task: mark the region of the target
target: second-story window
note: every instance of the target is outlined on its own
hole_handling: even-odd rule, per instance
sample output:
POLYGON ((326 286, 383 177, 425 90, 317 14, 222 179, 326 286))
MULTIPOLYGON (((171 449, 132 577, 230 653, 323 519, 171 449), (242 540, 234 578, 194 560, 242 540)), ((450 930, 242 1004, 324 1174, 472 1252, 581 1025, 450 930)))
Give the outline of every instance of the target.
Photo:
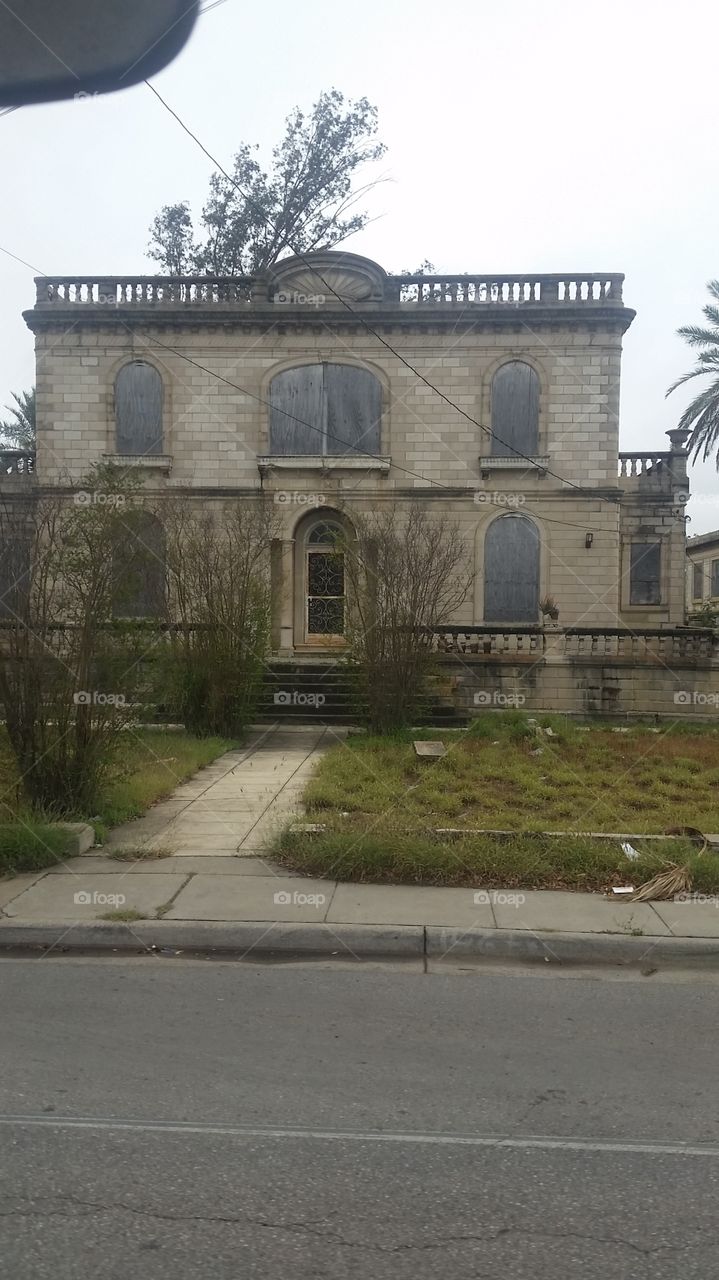
POLYGON ((495 457, 535 457, 538 452, 539 420, 539 378, 534 369, 525 362, 516 360, 501 365, 494 375, 491 388, 491 427, 492 431, 491 454, 495 457))
POLYGON ((121 368, 115 380, 115 415, 116 453, 123 455, 163 454, 163 383, 159 372, 146 361, 132 361, 121 368))
POLYGON ((382 390, 379 381, 370 371, 350 365, 323 363, 305 365, 283 371, 275 376, 270 385, 270 453, 274 455, 304 455, 379 455, 382 402, 382 390))
POLYGON ((703 562, 693 563, 693 590, 692 594, 694 600, 701 600, 704 595, 704 575, 703 562))

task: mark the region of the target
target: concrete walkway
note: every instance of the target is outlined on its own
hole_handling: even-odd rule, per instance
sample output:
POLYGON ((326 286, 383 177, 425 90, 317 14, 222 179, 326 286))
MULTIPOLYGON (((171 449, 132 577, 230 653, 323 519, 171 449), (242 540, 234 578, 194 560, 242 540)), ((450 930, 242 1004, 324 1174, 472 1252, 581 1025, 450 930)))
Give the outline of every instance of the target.
POLYGON ((261 936, 290 934, 294 926, 319 926, 314 935, 325 939, 322 949, 332 950, 341 929, 409 930, 444 930, 452 947, 468 937, 544 938, 549 951, 551 939, 560 935, 609 936, 646 942, 676 939, 713 940, 719 960, 719 898, 683 902, 631 903, 598 894, 350 884, 331 880, 308 880, 272 863, 265 852, 271 836, 294 816, 301 816, 301 794, 322 752, 344 738, 346 730, 333 727, 270 726, 254 732, 244 749, 226 754, 185 783, 142 818, 114 830, 106 848, 65 862, 47 871, 0 880, 0 945, 16 945, 21 923, 60 926, 63 938, 78 927, 94 926, 93 938, 118 927, 101 922, 115 911, 134 913, 125 927, 140 939, 148 932, 137 920, 160 922, 166 930, 172 924, 260 927, 261 936), (106 856, 114 850, 149 848, 171 855, 125 863, 106 856))
POLYGON ((119 848, 158 849, 180 857, 251 856, 264 850, 275 832, 301 809, 301 795, 321 753, 347 735, 343 727, 271 726, 252 732, 245 747, 226 754, 177 787, 171 798, 154 806, 147 815, 112 830, 106 845, 108 853, 119 848))

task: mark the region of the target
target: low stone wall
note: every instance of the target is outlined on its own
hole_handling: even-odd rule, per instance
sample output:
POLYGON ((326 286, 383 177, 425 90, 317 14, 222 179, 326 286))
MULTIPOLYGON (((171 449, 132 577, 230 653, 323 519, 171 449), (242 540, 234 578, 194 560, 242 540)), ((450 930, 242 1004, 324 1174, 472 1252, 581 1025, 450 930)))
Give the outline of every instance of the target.
POLYGON ((451 686, 457 709, 471 716, 487 710, 498 710, 516 707, 532 711, 552 711, 589 716, 656 716, 671 719, 683 718, 719 721, 719 660, 694 661, 668 666, 660 661, 644 663, 607 659, 555 657, 548 655, 500 660, 471 655, 460 657, 446 655, 441 660, 442 675, 451 686))

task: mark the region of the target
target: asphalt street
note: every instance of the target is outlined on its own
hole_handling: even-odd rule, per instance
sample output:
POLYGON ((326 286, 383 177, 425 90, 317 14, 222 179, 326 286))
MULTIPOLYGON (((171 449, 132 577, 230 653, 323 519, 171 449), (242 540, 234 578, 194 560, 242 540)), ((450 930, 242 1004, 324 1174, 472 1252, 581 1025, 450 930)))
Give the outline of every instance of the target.
POLYGON ((409 967, 257 966, 196 960, 47 959, 0 961, 3 1018, 0 1045, 0 1274, 18 1280, 189 1280, 369 1278, 490 1277, 560 1280, 564 1277, 719 1278, 719 1094, 716 1081, 719 982, 710 975, 631 977, 475 970, 424 974, 409 967))

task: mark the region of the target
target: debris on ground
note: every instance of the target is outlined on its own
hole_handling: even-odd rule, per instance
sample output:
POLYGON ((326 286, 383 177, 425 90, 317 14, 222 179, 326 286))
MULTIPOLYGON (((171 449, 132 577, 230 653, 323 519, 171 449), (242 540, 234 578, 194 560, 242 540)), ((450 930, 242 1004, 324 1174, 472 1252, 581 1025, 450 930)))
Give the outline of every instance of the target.
POLYGON ((420 758, 429 758, 436 759, 441 758, 446 755, 447 751, 446 747, 443 742, 436 740, 418 740, 413 743, 416 756, 420 758))

